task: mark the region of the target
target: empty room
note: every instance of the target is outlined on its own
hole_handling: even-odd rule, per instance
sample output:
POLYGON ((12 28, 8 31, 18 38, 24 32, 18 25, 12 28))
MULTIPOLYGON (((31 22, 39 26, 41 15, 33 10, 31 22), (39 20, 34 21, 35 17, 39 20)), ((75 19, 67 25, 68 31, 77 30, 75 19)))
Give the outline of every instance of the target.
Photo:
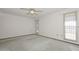
POLYGON ((0 51, 79 51, 79 8, 0 8, 0 51))

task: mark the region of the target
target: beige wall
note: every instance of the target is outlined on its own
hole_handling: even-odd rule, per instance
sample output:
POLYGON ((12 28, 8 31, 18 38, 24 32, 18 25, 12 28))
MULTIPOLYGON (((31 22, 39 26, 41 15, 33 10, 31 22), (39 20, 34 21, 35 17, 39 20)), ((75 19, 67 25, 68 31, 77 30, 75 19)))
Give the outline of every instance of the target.
POLYGON ((22 35, 32 34, 35 33, 35 24, 33 19, 26 17, 18 16, 9 14, 1 13, 0 14, 0 38, 4 38, 17 36, 22 35))
MULTIPOLYGON (((78 21, 78 26, 79 24, 79 9, 65 9, 67 10, 62 10, 62 11, 49 14, 41 18, 40 17, 39 26, 39 34, 45 36, 58 39, 60 40, 64 40, 64 35, 63 22, 64 21, 63 18, 63 14, 65 13, 77 11, 78 13, 77 12, 78 17, 77 21, 78 19, 77 23, 78 21)), ((79 34, 79 27, 78 29, 77 27, 78 31, 77 31, 79 34)), ((79 42, 79 37, 77 38, 78 40, 79 42)), ((70 42, 72 42, 71 40, 70 42)))

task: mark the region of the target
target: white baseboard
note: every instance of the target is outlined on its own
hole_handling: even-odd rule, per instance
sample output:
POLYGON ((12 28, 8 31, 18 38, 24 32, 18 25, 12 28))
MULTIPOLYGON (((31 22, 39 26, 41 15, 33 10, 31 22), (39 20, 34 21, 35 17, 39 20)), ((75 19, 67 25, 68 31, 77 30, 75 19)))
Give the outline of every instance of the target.
POLYGON ((56 40, 68 43, 78 45, 79 47, 79 43, 78 42, 74 42, 65 40, 62 40, 50 37, 38 34, 39 36, 46 37, 47 38, 56 40))
POLYGON ((50 37, 39 34, 37 34, 33 33, 33 34, 21 35, 12 37, 2 38, 0 40, 3 40, 13 38, 24 36, 35 35, 41 36, 44 37, 51 39, 52 39, 64 42, 77 45, 79 46, 79 43, 77 42, 71 42, 64 40, 62 40, 50 37))
POLYGON ((35 35, 35 33, 31 34, 29 34, 23 35, 19 35, 12 37, 0 38, 0 40, 8 39, 18 37, 24 36, 35 35))

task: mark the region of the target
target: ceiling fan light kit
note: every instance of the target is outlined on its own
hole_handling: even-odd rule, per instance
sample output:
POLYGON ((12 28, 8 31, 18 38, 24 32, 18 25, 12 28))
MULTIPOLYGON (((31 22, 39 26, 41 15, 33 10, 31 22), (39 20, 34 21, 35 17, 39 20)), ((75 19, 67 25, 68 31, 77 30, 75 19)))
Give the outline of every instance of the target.
POLYGON ((35 16, 39 15, 41 11, 39 10, 37 10, 33 8, 19 8, 22 10, 26 11, 26 14, 29 15, 35 16))

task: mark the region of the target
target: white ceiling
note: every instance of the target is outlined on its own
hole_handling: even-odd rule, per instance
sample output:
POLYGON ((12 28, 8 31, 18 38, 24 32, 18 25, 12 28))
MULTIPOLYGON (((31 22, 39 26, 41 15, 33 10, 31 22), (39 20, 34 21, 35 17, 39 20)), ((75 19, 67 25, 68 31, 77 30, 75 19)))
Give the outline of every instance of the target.
MULTIPOLYGON (((11 14, 23 16, 29 16, 27 15, 25 10, 21 10, 20 8, 0 8, 0 12, 8 13, 11 14)), ((42 11, 39 16, 43 16, 49 13, 59 11, 65 8, 34 8, 37 10, 41 10, 42 11)), ((31 15, 30 17, 32 17, 31 15)))

